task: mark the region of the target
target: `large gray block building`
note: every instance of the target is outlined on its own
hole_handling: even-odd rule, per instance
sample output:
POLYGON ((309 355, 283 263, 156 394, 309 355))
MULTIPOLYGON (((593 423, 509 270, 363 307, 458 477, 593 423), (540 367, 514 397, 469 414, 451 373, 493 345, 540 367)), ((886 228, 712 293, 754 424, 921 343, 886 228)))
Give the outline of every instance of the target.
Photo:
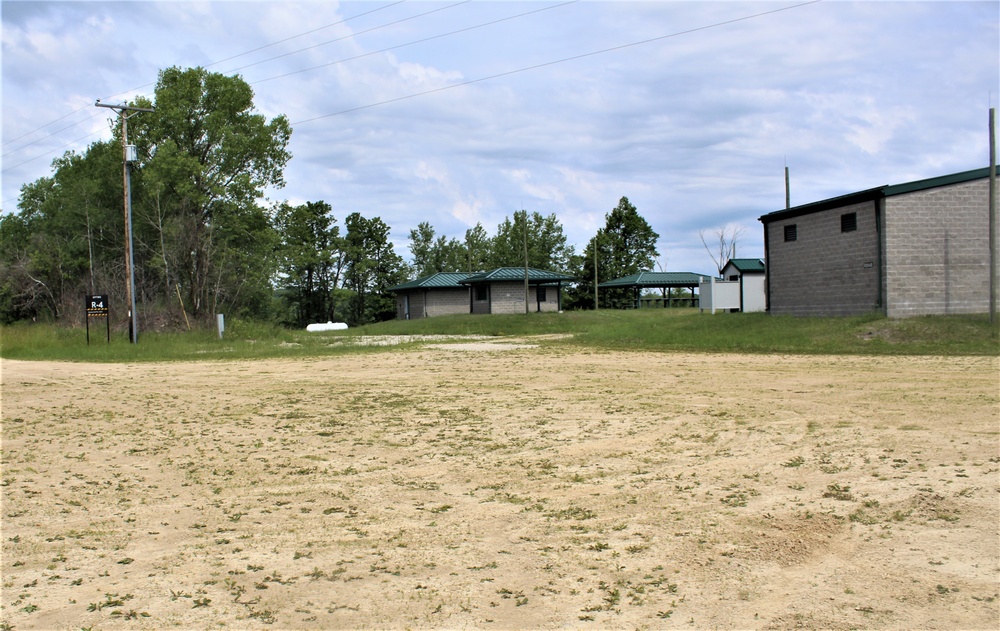
POLYGON ((990 290, 989 203, 989 167, 940 177, 891 186, 884 186, 769 213, 758 218, 764 225, 767 310, 774 314, 809 315, 849 315, 880 312, 892 317, 938 314, 988 313, 990 290))

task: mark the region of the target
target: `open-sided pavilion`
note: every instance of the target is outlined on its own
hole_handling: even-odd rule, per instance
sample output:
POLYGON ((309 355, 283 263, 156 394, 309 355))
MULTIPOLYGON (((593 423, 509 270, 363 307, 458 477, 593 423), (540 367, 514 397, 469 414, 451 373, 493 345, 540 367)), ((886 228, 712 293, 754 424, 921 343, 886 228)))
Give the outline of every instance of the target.
POLYGON ((627 308, 684 306, 697 307, 698 301, 697 290, 705 275, 688 272, 659 272, 641 271, 641 272, 599 284, 599 289, 632 289, 632 299, 626 304, 618 306, 627 308), (665 295, 661 298, 642 298, 642 291, 646 289, 658 289, 665 295), (686 289, 690 291, 690 297, 673 298, 672 289, 686 289))

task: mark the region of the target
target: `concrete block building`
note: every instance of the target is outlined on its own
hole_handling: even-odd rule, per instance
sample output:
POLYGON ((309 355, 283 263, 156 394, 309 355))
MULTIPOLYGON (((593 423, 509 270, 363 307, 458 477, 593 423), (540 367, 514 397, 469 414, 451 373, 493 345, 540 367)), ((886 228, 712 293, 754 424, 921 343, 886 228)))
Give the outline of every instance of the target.
MULTIPOLYGON (((451 314, 480 314, 525 313, 525 268, 510 267, 477 273, 438 273, 416 279, 388 289, 396 294, 397 319, 413 319, 451 314)), ((561 273, 528 268, 528 312, 561 311, 562 284, 574 281, 572 276, 561 273)))
POLYGON ((397 319, 405 320, 444 315, 469 313, 469 288, 460 282, 473 274, 469 273, 436 273, 387 289, 396 294, 397 319))
POLYGON ((759 218, 764 227, 767 310, 774 314, 809 315, 850 315, 878 312, 894 317, 939 314, 985 313, 989 311, 989 167, 930 179, 871 189, 770 213, 759 218))
POLYGON ((561 310, 561 285, 575 281, 571 275, 531 268, 505 267, 469 276, 461 282, 471 288, 471 302, 469 312, 479 314, 526 313, 525 301, 528 301, 527 312, 552 312, 561 310), (527 273, 527 296, 525 289, 527 273))

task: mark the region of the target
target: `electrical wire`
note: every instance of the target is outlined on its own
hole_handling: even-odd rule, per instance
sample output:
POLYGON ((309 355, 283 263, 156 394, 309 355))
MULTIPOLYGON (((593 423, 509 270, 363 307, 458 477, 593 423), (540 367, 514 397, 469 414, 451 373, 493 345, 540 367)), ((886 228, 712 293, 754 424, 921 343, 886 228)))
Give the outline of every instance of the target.
MULTIPOLYGON (((578 2, 579 0, 570 1, 500 19, 451 32, 426 38, 358 56, 256 81, 252 85, 325 67, 396 49, 421 43, 532 14, 578 2)), ((410 20, 466 4, 472 0, 463 0, 457 3, 384 24, 340 38, 269 58, 228 71, 224 74, 234 73, 240 70, 321 46, 371 32, 410 20)), ((208 65, 208 67, 230 60, 309 34, 358 18, 395 5, 401 4, 407 0, 400 0, 383 7, 357 15, 247 51, 208 65)), ((3 154, 4 157, 38 143, 56 134, 94 118, 95 114, 3 154)), ((58 148, 4 169, 0 172, 6 172, 40 158, 51 154, 69 145, 64 145, 58 148)), ((86 106, 18 137, 23 138, 86 108, 86 106)), ((154 84, 150 83, 105 97, 107 101, 154 84)), ((83 138, 91 137, 93 133, 83 138)))
MULTIPOLYGON (((320 27, 260 46, 206 65, 207 68, 283 43, 339 25, 346 23, 350 21, 406 2, 408 0, 397 0, 397 1, 320 27)), ((89 107, 89 104, 46 123, 16 138, 3 142, 3 147, 33 134, 89 107)), ((31 146, 56 134, 93 118, 96 114, 70 125, 3 154, 5 156, 31 146)), ((150 87, 156 83, 150 82, 134 88, 103 97, 102 100, 112 100, 117 97, 150 87)), ((262 63, 295 53, 289 53, 257 62, 262 63)), ((368 31, 378 30, 383 27, 374 27, 368 31)), ((387 26, 397 23, 393 22, 382 26, 387 26)), ((3 169, 4 173, 10 169, 3 169)), ((15 166, 21 166, 23 162, 15 166)))
POLYGON ((459 6, 471 2, 471 0, 462 0, 459 2, 429 11, 397 20, 383 25, 360 31, 338 38, 286 53, 238 67, 225 72, 225 74, 232 74, 248 68, 310 50, 379 30, 386 27, 395 25, 459 6))
POLYGON ((576 3, 581 0, 569 0, 569 1, 514 15, 456 30, 393 46, 347 58, 287 73, 250 82, 250 86, 311 71, 363 58, 446 37, 482 28, 511 20, 576 3))
MULTIPOLYGON (((714 23, 668 34, 575 55, 444 86, 377 102, 358 106, 293 122, 292 127, 320 120, 432 94, 560 64, 678 37, 758 18, 818 3, 823 0, 809 0, 804 2, 714 23)), ((572 1, 475 26, 385 49, 377 52, 383 52, 471 30, 548 9, 572 4, 578 0, 572 1)), ((270 78, 262 79, 254 83, 259 83, 348 61, 377 53, 368 54, 270 78)), ((94 132, 55 150, 30 159, 11 167, 6 168, 1 172, 6 172, 94 135, 99 132, 94 132)), ((465 3, 461 2, 449 8, 465 3)))
POLYGON ((598 50, 491 75, 454 84, 351 108, 294 122, 290 125, 295 126, 323 119, 389 104, 508 76, 572 61, 638 46, 720 27, 818 3, 823 0, 810 0, 801 3, 715 23, 682 31, 598 50))
POLYGON ((343 24, 347 22, 406 2, 408 0, 399 0, 378 8, 343 19, 337 22, 332 23, 295 35, 250 50, 212 63, 205 66, 207 68, 256 52, 308 35, 324 30, 331 27, 343 24))

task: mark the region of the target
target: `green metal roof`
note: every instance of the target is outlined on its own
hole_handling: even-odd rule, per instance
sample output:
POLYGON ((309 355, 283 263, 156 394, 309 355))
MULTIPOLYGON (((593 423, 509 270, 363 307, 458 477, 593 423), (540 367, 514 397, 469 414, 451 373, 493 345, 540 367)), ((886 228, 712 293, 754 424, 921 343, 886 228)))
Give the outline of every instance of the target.
POLYGON ((598 284, 600 288, 641 287, 691 287, 699 285, 705 275, 686 272, 655 272, 643 271, 635 274, 598 284))
POLYGON ((403 291, 417 289, 440 288, 466 288, 460 283, 465 279, 470 276, 474 275, 474 273, 462 272, 441 272, 426 276, 386 289, 389 291, 403 291))
POLYGON ((742 273, 765 273, 765 264, 761 259, 747 258, 733 258, 728 261, 727 266, 731 265, 736 268, 736 270, 742 273))
MULTIPOLYGON (((458 282, 465 284, 476 284, 493 282, 516 281, 524 281, 525 275, 525 267, 504 267, 472 275, 458 282)), ((576 280, 573 276, 557 272, 528 268, 528 276, 529 284, 540 284, 562 282, 570 282, 576 280)))
MULTIPOLYGON (((781 210, 766 214, 758 218, 765 225, 773 221, 787 219, 822 211, 897 195, 961 183, 989 177, 990 167, 983 168, 895 185, 886 185, 781 210)), ((1000 174, 1000 166, 997 166, 997 174, 1000 174)))

